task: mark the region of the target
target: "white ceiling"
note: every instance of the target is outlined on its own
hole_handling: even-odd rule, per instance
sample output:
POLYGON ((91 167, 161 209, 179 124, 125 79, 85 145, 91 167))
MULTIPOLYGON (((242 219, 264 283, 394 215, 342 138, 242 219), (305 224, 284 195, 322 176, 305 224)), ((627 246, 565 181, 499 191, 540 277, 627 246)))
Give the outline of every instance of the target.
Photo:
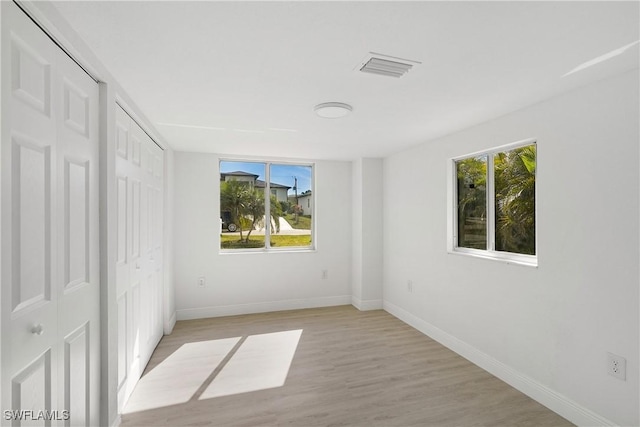
POLYGON ((638 67, 638 43, 607 60, 563 77, 579 65, 639 40, 639 2, 169 2, 54 2, 55 6, 91 48, 175 150, 312 159, 350 159, 358 157, 380 157, 496 117, 585 84, 638 67), (354 70, 370 51, 423 62, 400 79, 362 73, 354 70), (315 104, 332 101, 350 103, 355 111, 342 119, 322 119, 313 114, 315 104))

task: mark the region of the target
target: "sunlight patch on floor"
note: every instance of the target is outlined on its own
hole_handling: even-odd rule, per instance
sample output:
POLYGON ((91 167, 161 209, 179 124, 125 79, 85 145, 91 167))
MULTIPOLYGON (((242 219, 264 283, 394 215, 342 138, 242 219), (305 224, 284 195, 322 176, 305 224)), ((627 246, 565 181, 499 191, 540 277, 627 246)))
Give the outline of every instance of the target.
POLYGON ((124 414, 184 403, 190 400, 202 385, 239 341, 242 337, 240 337, 189 343, 183 345, 147 374, 140 379, 125 407, 124 414))
POLYGON ((284 384, 303 330, 293 330, 280 332, 249 336, 232 357, 200 397, 200 400, 221 396, 226 396, 241 393, 280 387, 284 384))

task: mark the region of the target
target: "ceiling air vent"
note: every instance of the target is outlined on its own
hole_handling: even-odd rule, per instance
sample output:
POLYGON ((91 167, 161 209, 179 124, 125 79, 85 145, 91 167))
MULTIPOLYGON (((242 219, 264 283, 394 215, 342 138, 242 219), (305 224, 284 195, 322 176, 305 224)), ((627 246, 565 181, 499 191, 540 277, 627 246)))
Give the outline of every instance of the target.
POLYGON ((414 65, 421 64, 418 61, 408 60, 390 56, 373 53, 369 53, 369 55, 362 61, 358 67, 359 71, 369 73, 399 78, 408 72, 414 65))

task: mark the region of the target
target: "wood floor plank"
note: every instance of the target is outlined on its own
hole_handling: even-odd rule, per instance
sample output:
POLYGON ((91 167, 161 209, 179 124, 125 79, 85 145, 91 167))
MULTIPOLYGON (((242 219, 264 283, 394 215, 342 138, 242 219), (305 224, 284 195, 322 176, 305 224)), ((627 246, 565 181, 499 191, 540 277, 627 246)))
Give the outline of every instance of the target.
POLYGON ((284 386, 276 388, 201 400, 193 399, 187 402, 123 415, 122 426, 129 426, 414 426, 571 426, 568 421, 476 366, 382 310, 361 312, 351 306, 335 307, 184 321, 178 322, 172 334, 162 339, 145 370, 145 375, 159 365, 185 343, 270 333, 299 329, 303 331, 284 386))

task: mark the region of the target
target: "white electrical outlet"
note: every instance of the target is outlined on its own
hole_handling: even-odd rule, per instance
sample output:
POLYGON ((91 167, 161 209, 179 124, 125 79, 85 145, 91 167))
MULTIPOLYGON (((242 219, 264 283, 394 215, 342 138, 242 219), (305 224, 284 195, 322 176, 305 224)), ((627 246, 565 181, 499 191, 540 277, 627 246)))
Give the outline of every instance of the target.
POLYGON ((608 374, 622 380, 626 380, 626 359, 620 356, 611 353, 607 353, 607 366, 608 374))
POLYGON ((206 280, 204 276, 202 276, 198 278, 198 287, 205 287, 206 283, 206 280))
POLYGON ((413 282, 412 280, 408 280, 407 283, 407 291, 411 293, 413 292, 413 282))

